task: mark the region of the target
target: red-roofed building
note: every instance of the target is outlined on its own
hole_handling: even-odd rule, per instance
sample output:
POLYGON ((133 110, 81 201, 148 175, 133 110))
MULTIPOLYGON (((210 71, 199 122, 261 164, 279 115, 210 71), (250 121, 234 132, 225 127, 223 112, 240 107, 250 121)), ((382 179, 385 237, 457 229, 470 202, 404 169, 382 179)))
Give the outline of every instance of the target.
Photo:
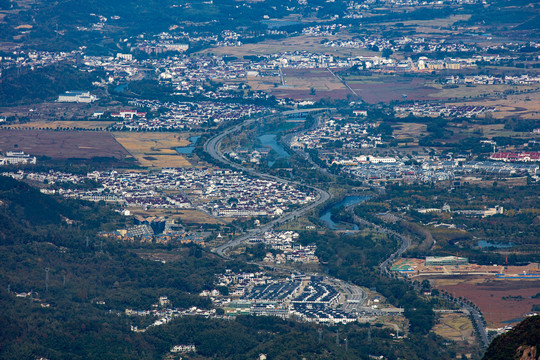
POLYGON ((518 153, 506 152, 498 152, 491 155, 490 158, 492 160, 509 162, 513 162, 517 161, 522 162, 527 162, 540 161, 540 152, 522 152, 518 153))

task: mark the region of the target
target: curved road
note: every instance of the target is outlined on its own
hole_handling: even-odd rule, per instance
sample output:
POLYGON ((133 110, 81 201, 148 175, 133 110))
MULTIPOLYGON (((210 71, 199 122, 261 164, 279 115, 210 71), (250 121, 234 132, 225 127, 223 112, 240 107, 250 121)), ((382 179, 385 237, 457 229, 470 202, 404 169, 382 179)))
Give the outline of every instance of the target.
MULTIPOLYGON (((288 213, 256 229, 249 230, 244 234, 212 250, 222 257, 226 257, 226 252, 252 237, 259 235, 270 230, 274 227, 282 224, 302 215, 330 199, 331 195, 326 191, 312 186, 308 186, 299 182, 286 180, 278 177, 262 173, 242 166, 226 159, 219 149, 220 143, 226 136, 239 131, 243 127, 264 119, 264 118, 250 119, 238 124, 211 138, 204 145, 204 150, 213 158, 238 170, 243 171, 255 176, 272 180, 278 182, 303 186, 311 189, 317 193, 317 199, 313 202, 303 207, 288 213)), ((372 227, 378 232, 384 233, 395 236, 401 240, 401 246, 379 265, 381 271, 389 276, 389 268, 392 262, 401 257, 404 252, 411 246, 411 239, 392 230, 380 226, 360 218, 353 213, 354 222, 372 227)), ((472 320, 476 323, 476 327, 480 343, 484 348, 488 346, 489 342, 480 311, 470 305, 456 299, 453 300, 467 310, 471 315, 472 320)))
MULTIPOLYGON (((373 227, 377 232, 381 232, 395 236, 401 240, 401 244, 399 248, 384 261, 379 266, 381 271, 388 276, 390 275, 389 266, 396 260, 401 257, 411 244, 411 239, 407 236, 402 235, 392 230, 380 226, 360 218, 353 213, 352 206, 349 211, 352 215, 355 223, 373 227)), ((442 296, 440 296, 455 303, 465 309, 471 316, 471 320, 476 324, 475 328, 482 348, 487 348, 489 344, 489 341, 481 312, 476 308, 461 300, 442 296)), ((413 282, 409 279, 405 278, 406 281, 413 282)))
POLYGON ((211 157, 236 169, 258 177, 267 179, 282 183, 303 186, 309 188, 318 194, 315 201, 291 212, 286 213, 280 217, 258 228, 251 230, 244 234, 212 250, 219 255, 225 257, 225 253, 230 249, 238 245, 252 237, 259 235, 270 230, 274 227, 285 223, 302 215, 329 200, 331 196, 327 191, 311 186, 306 185, 296 181, 290 181, 274 176, 266 174, 244 167, 225 158, 219 149, 220 143, 226 136, 239 131, 243 127, 266 118, 249 119, 226 130, 208 140, 204 145, 204 149, 211 157))

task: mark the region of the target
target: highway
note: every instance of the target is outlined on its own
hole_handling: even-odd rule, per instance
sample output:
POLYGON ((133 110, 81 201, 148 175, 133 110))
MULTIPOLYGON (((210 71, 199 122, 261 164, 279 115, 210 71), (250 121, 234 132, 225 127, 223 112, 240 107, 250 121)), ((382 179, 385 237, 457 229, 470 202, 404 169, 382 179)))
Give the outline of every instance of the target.
MULTIPOLYGON (((239 131, 244 127, 258 121, 263 121, 266 117, 255 119, 249 119, 228 129, 217 135, 209 139, 204 145, 204 150, 214 159, 240 171, 243 171, 257 177, 269 179, 278 182, 308 187, 317 193, 317 197, 315 201, 305 206, 290 212, 286 213, 280 217, 260 227, 250 230, 244 234, 212 250, 222 257, 227 257, 226 252, 253 237, 258 236, 278 226, 298 217, 329 200, 332 196, 326 191, 312 186, 308 186, 299 182, 286 180, 278 177, 266 174, 244 167, 225 158, 219 148, 221 142, 226 136, 239 131)), ((349 210, 354 219, 355 223, 374 228, 378 232, 397 237, 401 242, 400 247, 378 266, 385 275, 390 276, 390 267, 393 262, 401 257, 411 245, 411 239, 392 230, 380 226, 360 218, 353 213, 352 206, 349 210)), ((489 345, 489 341, 482 317, 480 311, 466 303, 457 299, 448 299, 457 303, 469 312, 478 334, 478 337, 482 347, 485 348, 489 345)), ((345 306, 347 311, 359 310, 365 300, 366 294, 358 287, 349 285, 345 287, 345 283, 338 280, 339 285, 343 287, 347 295, 348 302, 345 306)))
POLYGON ((255 170, 244 167, 225 158, 219 149, 221 141, 227 136, 239 131, 244 127, 249 125, 257 121, 263 121, 268 117, 249 119, 236 125, 209 139, 204 145, 204 151, 208 153, 212 158, 228 165, 234 169, 248 173, 253 176, 267 179, 282 183, 306 187, 314 191, 317 195, 315 201, 294 211, 285 213, 280 217, 260 227, 253 229, 242 235, 212 250, 222 257, 226 257, 226 252, 252 237, 260 235, 270 230, 276 226, 281 225, 302 215, 329 200, 331 196, 327 191, 314 187, 306 185, 296 181, 291 181, 267 174, 262 173, 255 170))
MULTIPOLYGON (((411 244, 411 239, 407 236, 402 235, 392 230, 387 229, 358 217, 354 213, 350 207, 349 211, 353 217, 355 223, 360 224, 374 228, 378 232, 384 233, 395 236, 401 240, 400 247, 379 265, 380 269, 385 275, 390 276, 390 267, 393 262, 401 257, 410 246, 411 244)), ((476 308, 459 299, 451 298, 439 295, 447 300, 452 301, 466 310, 471 316, 471 321, 472 321, 478 336, 478 339, 482 348, 487 348, 489 345, 489 341, 481 312, 476 308)), ((409 281, 412 285, 418 289, 407 277, 405 280, 409 281)))

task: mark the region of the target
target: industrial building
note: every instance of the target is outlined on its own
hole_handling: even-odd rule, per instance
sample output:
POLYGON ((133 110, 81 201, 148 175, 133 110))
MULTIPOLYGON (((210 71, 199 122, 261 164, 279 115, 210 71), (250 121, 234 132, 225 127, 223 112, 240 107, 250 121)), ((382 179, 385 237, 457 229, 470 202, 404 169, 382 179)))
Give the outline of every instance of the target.
POLYGON ((451 256, 437 257, 433 256, 427 256, 425 262, 425 266, 449 266, 453 265, 455 266, 460 265, 464 265, 469 264, 469 262, 468 258, 463 257, 451 256))

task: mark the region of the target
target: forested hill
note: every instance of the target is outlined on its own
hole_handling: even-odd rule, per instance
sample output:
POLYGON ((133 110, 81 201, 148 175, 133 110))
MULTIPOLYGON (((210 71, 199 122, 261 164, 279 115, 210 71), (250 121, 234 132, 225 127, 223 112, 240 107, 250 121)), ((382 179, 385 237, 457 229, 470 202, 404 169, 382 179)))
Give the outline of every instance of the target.
POLYGON ((39 101, 51 101, 56 99, 58 95, 66 91, 73 90, 87 90, 92 86, 92 82, 98 81, 101 74, 97 72, 86 72, 80 71, 68 63, 61 63, 32 70, 28 68, 18 69, 11 69, 4 71, 0 79, 0 106, 8 106, 39 101))
POLYGON ((51 241, 57 245, 71 246, 74 240, 74 233, 81 235, 86 231, 90 231, 94 235, 102 226, 109 227, 124 221, 122 217, 116 214, 106 206, 98 206, 94 203, 69 200, 43 194, 37 189, 30 186, 23 182, 4 176, 0 176, 0 245, 4 245, 26 243, 34 241, 51 241))
POLYGON ((484 355, 483 360, 510 360, 514 359, 529 360, 536 360, 540 359, 540 316, 538 315, 524 320, 510 331, 495 338, 484 355))
MULTIPOLYGON (((53 359, 163 359, 172 347, 179 344, 195 344, 198 352, 189 358, 206 359, 255 359, 262 352, 272 359, 370 359, 370 354, 383 355, 390 359, 453 359, 452 347, 444 345, 443 340, 433 334, 411 333, 406 340, 395 340, 389 328, 375 327, 369 330, 366 324, 350 324, 339 328, 340 335, 349 339, 349 348, 336 344, 336 327, 323 327, 320 341, 317 325, 270 317, 240 317, 231 320, 209 319, 201 317, 178 317, 166 325, 151 327, 144 333, 132 332, 131 325, 147 328, 156 318, 152 316, 127 316, 125 309, 146 310, 153 309, 160 296, 167 296, 173 308, 211 308, 209 298, 197 296, 201 291, 214 288, 215 275, 230 269, 235 272, 256 271, 256 266, 224 260, 195 245, 170 246, 112 241, 95 237, 99 228, 117 226, 123 218, 103 204, 83 202, 45 195, 24 183, 10 178, 0 177, 0 260, 0 359, 34 359, 43 357, 53 359), (166 253, 170 259, 165 263, 149 260, 138 255, 143 253, 166 253)), ((337 256, 329 253, 330 262, 337 256)))

